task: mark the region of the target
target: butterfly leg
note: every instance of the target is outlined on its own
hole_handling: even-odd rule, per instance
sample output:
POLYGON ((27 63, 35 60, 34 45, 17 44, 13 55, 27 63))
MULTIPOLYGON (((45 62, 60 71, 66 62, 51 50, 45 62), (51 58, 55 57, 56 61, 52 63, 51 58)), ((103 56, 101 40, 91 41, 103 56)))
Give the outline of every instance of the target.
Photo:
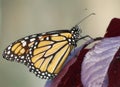
POLYGON ((93 39, 91 36, 87 35, 86 36, 82 36, 77 40, 85 39, 83 40, 87 40, 84 38, 88 38, 87 37, 91 39, 93 39))

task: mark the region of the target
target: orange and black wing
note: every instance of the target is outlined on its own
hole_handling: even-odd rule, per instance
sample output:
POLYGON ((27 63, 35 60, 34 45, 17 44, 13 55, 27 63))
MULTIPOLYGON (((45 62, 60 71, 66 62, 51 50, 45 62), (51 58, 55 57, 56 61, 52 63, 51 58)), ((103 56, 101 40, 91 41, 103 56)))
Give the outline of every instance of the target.
POLYGON ((35 43, 35 39, 36 40, 38 35, 37 34, 35 35, 31 35, 24 38, 18 40, 9 45, 4 51, 3 54, 3 58, 7 59, 7 60, 20 62, 25 64, 26 66, 27 64, 27 56, 29 52, 30 47, 35 43))
POLYGON ((46 35, 40 36, 38 41, 32 45, 35 47, 30 48, 28 59, 30 66, 29 64, 30 71, 34 72, 38 77, 46 79, 50 79, 54 77, 54 76, 58 74, 62 67, 62 66, 64 63, 66 59, 71 51, 73 47, 69 42, 69 40, 71 37, 71 33, 59 33, 61 34, 56 34, 46 35))
POLYGON ((56 75, 58 74, 62 67, 64 63, 71 51, 73 47, 72 43, 71 45, 72 38, 72 34, 68 31, 64 30, 66 31, 59 31, 49 32, 42 34, 37 34, 28 36, 17 41, 8 46, 3 53, 3 57, 8 60, 14 61, 21 62, 28 66, 30 71, 34 72, 36 75, 37 76, 46 79, 51 79, 56 75))

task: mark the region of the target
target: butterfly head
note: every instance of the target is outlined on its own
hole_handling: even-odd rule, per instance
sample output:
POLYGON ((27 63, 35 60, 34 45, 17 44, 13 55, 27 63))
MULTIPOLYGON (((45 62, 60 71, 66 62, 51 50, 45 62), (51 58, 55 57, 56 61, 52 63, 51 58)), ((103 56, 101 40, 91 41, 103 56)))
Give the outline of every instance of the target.
POLYGON ((82 33, 82 31, 77 24, 76 26, 71 29, 71 34, 72 32, 73 37, 77 42, 79 38, 81 33, 82 33))

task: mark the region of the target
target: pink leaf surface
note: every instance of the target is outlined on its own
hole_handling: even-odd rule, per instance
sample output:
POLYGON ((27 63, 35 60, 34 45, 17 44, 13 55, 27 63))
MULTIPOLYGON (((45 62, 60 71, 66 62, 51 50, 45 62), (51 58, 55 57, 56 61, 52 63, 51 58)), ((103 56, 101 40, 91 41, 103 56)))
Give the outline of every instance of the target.
POLYGON ((109 66, 120 46, 120 36, 118 37, 106 38, 102 40, 100 41, 102 42, 96 43, 98 44, 94 46, 96 47, 93 48, 86 54, 82 63, 82 67, 81 74, 82 80, 81 78, 84 87, 107 87, 108 83, 108 81, 105 83, 104 83, 108 76, 106 76, 108 71, 109 66))

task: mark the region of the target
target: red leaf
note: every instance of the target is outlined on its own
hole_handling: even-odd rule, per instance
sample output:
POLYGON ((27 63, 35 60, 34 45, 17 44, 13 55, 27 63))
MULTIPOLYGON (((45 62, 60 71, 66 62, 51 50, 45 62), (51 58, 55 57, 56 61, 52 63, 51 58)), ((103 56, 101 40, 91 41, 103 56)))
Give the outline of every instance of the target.
POLYGON ((108 71, 109 81, 109 86, 107 87, 120 87, 120 49, 119 49, 116 54, 112 62, 111 63, 110 67, 108 71))
POLYGON ((107 37, 111 37, 120 36, 120 19, 116 18, 113 18, 110 23, 107 29, 106 33, 104 37, 106 38, 107 37))

